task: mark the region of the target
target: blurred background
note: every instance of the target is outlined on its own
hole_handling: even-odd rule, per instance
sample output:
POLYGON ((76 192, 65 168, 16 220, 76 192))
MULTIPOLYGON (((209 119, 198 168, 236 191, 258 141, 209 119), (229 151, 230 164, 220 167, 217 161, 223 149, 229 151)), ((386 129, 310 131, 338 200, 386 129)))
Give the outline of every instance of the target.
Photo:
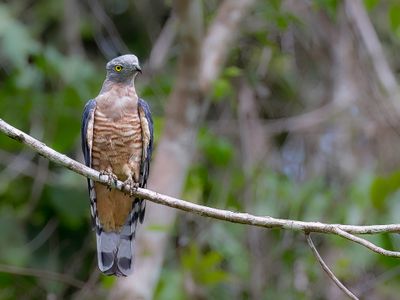
MULTIPOLYGON (((156 150, 151 171, 150 189, 208 206, 291 219, 360 225, 398 223, 400 219, 400 98, 397 79, 400 68, 400 3, 396 0, 272 0, 268 1, 244 0, 205 1, 197 0, 122 0, 4 1, 0 2, 0 118, 40 140, 56 150, 82 162, 80 146, 80 124, 84 103, 98 94, 105 76, 105 62, 119 54, 134 53, 139 57, 144 72, 136 81, 138 94, 150 103, 155 121, 156 150)), ((95 235, 90 226, 86 179, 45 159, 0 133, 0 299, 344 299, 343 295, 323 272, 306 244, 303 234, 285 230, 267 230, 219 221, 148 204, 146 223, 140 227, 137 239, 135 273, 125 280, 101 275, 97 269, 95 235)), ((314 240, 321 254, 337 276, 356 294, 365 299, 397 299, 400 292, 400 265, 398 260, 378 255, 336 236, 314 234, 314 240)), ((395 235, 382 234, 367 238, 387 249, 400 249, 400 239, 395 235)))

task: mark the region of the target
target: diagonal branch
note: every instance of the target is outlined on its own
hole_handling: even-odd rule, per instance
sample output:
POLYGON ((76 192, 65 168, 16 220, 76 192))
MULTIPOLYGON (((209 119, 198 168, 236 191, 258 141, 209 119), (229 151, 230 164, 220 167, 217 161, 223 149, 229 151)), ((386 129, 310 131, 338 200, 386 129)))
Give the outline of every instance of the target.
POLYGON ((329 268, 324 261, 320 255, 314 244, 312 240, 309 232, 305 234, 306 239, 314 255, 318 261, 322 268, 327 274, 334 282, 339 288, 341 290, 350 298, 355 300, 360 299, 352 293, 349 289, 345 287, 329 268))
POLYGON ((335 233, 340 236, 354 242, 359 244, 371 250, 372 251, 385 256, 391 257, 400 258, 400 252, 387 250, 378 246, 367 240, 356 236, 350 233, 345 231, 338 227, 336 228, 335 229, 335 233))
MULTIPOLYGON (((357 243, 379 254, 396 258, 400 258, 400 252, 386 250, 376 245, 365 239, 355 236, 355 234, 400 233, 400 224, 374 225, 365 226, 334 224, 329 224, 317 222, 306 222, 294 220, 273 218, 268 216, 257 216, 246 213, 242 213, 208 207, 175 198, 146 189, 138 188, 134 195, 153 202, 203 216, 231 222, 267 228, 278 228, 305 232, 307 241, 317 259, 322 267, 340 289, 346 293, 351 299, 357 299, 335 276, 323 261, 315 247, 310 237, 310 232, 315 232, 333 234, 337 235, 357 243)), ((0 131, 11 138, 28 146, 36 152, 53 162, 69 169, 79 174, 92 179, 103 184, 107 184, 108 180, 107 176, 100 176, 99 172, 84 165, 54 150, 27 134, 17 129, 0 119, 0 131)), ((123 191, 130 192, 121 181, 117 181, 112 187, 123 191)), ((79 286, 81 282, 70 282, 71 285, 79 286)), ((56 280, 65 281, 65 278, 60 277, 56 280)), ((27 275, 33 275, 30 273, 19 273, 27 275)), ((43 273, 38 276, 49 276, 43 273)))
MULTIPOLYGON (((146 199, 155 203, 167 206, 203 216, 235 223, 243 224, 267 228, 278 228, 297 231, 326 233, 338 235, 356 242, 380 254, 395 257, 400 257, 400 252, 388 251, 374 245, 370 242, 351 235, 356 234, 400 233, 400 224, 372 225, 364 226, 354 225, 332 224, 317 222, 309 222, 286 219, 275 218, 268 216, 258 216, 246 213, 236 212, 214 208, 193 203, 165 195, 146 189, 138 188, 134 195, 146 199)), ((69 169, 83 176, 104 184, 108 184, 108 177, 100 174, 99 172, 84 165, 54 150, 27 134, 17 129, 0 119, 0 131, 11 138, 28 146, 36 152, 53 162, 69 169)), ((119 180, 111 187, 124 191, 129 192, 128 188, 119 180)))

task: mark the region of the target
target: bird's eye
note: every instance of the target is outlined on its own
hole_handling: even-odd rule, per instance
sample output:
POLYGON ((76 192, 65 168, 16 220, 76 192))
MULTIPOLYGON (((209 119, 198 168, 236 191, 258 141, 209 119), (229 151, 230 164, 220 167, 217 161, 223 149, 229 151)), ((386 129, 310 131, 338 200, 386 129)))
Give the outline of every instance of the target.
POLYGON ((120 72, 122 71, 123 67, 120 65, 116 65, 114 68, 115 71, 120 72))

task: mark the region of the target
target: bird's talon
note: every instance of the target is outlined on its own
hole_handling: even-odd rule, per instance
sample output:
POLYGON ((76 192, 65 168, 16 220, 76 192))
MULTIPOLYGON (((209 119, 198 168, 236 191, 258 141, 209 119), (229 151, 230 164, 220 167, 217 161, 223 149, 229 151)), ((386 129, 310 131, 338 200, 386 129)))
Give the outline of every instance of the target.
MULTIPOLYGON (((123 183, 124 189, 126 186, 129 191, 129 195, 132 196, 133 196, 134 192, 136 192, 139 186, 139 184, 133 181, 132 178, 129 178, 123 183)), ((127 193, 125 192, 124 192, 125 194, 127 193)))
POLYGON ((101 170, 99 173, 99 179, 102 175, 106 175, 108 177, 107 180, 107 187, 109 191, 111 191, 113 186, 112 182, 113 184, 113 181, 115 186, 118 180, 117 176, 110 171, 105 170, 101 170))

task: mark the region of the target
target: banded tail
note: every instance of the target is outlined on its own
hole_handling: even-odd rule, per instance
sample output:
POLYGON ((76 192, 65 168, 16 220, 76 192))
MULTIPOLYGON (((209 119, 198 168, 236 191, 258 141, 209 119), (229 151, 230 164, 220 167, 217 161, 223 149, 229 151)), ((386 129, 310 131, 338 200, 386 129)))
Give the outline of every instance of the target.
POLYGON ((133 208, 127 219, 125 224, 120 232, 104 232, 101 227, 96 227, 97 248, 98 264, 100 271, 107 275, 126 276, 130 275, 133 271, 135 238, 137 223, 138 221, 142 222, 142 215, 144 215, 144 201, 140 199, 135 199, 133 203, 133 208))

